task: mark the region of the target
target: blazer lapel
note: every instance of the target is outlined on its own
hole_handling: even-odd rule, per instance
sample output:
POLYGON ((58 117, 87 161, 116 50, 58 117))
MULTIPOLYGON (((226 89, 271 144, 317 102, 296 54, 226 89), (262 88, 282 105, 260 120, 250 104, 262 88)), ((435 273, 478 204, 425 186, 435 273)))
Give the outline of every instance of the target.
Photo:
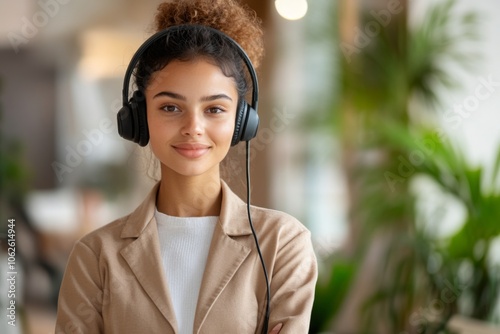
POLYGON ((200 290, 194 324, 194 333, 198 333, 204 322, 211 308, 243 262, 251 252, 250 248, 233 239, 232 236, 242 236, 251 234, 251 230, 246 219, 246 210, 244 204, 229 188, 224 182, 222 185, 223 194, 223 198, 219 223, 215 228, 208 256, 204 274, 200 290))
POLYGON ((156 221, 154 217, 154 213, 156 194, 158 186, 156 186, 141 206, 130 215, 129 220, 122 232, 121 238, 137 238, 121 250, 121 254, 128 264, 140 284, 144 289, 151 300, 160 311, 169 323, 172 328, 173 332, 177 332, 177 324, 163 270, 162 262, 158 237, 156 221))

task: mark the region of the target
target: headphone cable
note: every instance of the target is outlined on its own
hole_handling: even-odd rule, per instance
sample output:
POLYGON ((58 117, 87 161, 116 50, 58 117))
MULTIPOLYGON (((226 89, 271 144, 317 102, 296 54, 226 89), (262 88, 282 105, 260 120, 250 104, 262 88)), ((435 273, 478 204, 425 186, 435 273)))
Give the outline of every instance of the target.
POLYGON ((249 223, 255 242, 257 250, 262 266, 263 271, 264 273, 267 291, 266 294, 266 305, 265 318, 262 333, 267 334, 268 330, 270 314, 270 285, 267 271, 265 263, 259 244, 257 235, 254 228, 251 216, 250 207, 250 142, 246 140, 246 174, 247 206, 247 210, 249 223))

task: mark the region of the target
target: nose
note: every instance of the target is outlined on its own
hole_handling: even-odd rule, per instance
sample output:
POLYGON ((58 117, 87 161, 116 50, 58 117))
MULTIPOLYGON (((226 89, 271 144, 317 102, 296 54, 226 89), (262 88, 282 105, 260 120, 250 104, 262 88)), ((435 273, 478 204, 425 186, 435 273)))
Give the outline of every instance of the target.
POLYGON ((186 112, 184 117, 183 124, 181 131, 184 136, 195 137, 201 136, 204 132, 205 125, 203 117, 196 112, 192 111, 186 112))

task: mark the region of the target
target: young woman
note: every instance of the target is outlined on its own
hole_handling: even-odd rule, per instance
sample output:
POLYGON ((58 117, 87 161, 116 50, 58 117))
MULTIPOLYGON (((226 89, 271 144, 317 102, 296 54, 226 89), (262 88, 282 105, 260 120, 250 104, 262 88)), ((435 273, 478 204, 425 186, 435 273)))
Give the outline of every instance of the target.
MULTIPOLYGON (((255 65, 259 65, 262 54, 262 33, 256 15, 232 0, 171 1, 160 5, 156 19, 157 34, 140 48, 132 64, 137 90, 119 113, 119 130, 121 135, 144 146, 148 143, 153 153, 160 163, 161 179, 140 206, 130 214, 91 233, 77 242, 70 256, 59 295, 56 333, 287 333, 300 334, 308 331, 317 273, 316 261, 308 230, 294 218, 281 212, 255 207, 248 210, 247 204, 234 194, 220 176, 220 165, 232 145, 255 136, 256 124, 247 124, 247 116, 257 118, 255 111, 244 100, 253 80, 252 68, 240 50, 240 45, 255 65), (266 268, 269 283, 266 282, 262 262, 266 268), (259 249, 253 234, 253 228, 257 234, 259 249), (270 299, 268 304, 268 283, 270 299)), ((128 81, 126 77, 124 95, 128 95, 128 81)))

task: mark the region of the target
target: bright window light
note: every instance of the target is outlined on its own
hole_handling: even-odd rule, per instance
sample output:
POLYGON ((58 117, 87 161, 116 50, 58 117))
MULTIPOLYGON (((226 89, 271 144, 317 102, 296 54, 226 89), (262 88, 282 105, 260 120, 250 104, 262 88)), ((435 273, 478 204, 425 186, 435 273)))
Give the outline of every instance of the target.
POLYGON ((308 5, 306 0, 276 0, 275 5, 277 12, 284 18, 288 20, 297 20, 303 18, 306 14, 308 9, 308 5))

